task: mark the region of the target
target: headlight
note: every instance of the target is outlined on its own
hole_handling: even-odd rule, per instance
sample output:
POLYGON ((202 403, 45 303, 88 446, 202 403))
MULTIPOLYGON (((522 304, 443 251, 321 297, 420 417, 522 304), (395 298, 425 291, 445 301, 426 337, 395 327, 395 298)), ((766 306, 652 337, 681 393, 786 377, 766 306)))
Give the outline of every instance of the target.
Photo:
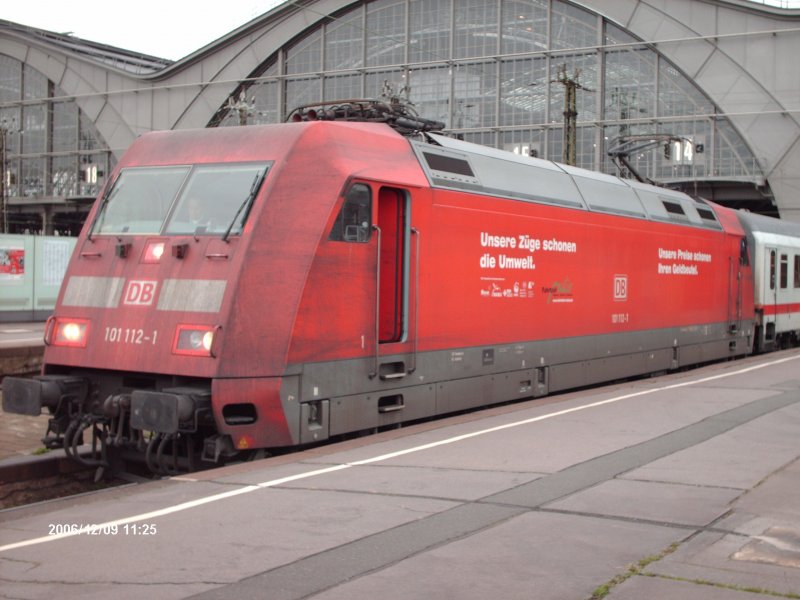
POLYGON ((219 327, 203 325, 187 325, 183 324, 178 326, 176 333, 173 349, 173 353, 182 355, 203 356, 214 356, 212 351, 214 342, 215 334, 219 327))
POLYGON ((146 263, 159 263, 165 251, 165 242, 161 240, 148 240, 145 246, 141 262, 146 263))
POLYGON ((77 347, 86 348, 89 325, 89 321, 85 319, 75 319, 63 318, 57 317, 54 321, 49 341, 54 346, 77 347))

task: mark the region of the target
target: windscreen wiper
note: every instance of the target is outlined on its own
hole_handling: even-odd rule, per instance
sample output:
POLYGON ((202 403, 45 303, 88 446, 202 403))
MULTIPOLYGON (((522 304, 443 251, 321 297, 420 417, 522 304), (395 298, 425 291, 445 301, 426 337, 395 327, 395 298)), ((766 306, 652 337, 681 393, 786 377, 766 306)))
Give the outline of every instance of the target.
POLYGON ((116 195, 117 193, 123 186, 115 187, 113 182, 106 190, 103 196, 90 226, 87 237, 88 241, 93 241, 92 237, 93 235, 95 226, 106 206, 110 201, 112 197, 116 195))
POLYGON ((233 217, 222 238, 223 241, 227 243, 228 239, 235 224, 239 216, 252 201, 260 188, 260 184, 263 180, 266 170, 257 172, 254 178, 248 195, 239 207, 233 217))

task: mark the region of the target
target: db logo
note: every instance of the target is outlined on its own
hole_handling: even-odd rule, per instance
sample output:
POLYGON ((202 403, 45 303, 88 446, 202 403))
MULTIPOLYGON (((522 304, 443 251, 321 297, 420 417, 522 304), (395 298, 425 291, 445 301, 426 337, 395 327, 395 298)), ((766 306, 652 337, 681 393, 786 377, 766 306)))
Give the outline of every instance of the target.
POLYGON ((129 280, 124 297, 124 304, 131 305, 147 306, 152 305, 156 293, 157 285, 157 281, 143 280, 129 280))
POLYGON ((627 275, 614 275, 614 301, 624 301, 627 299, 628 289, 628 280, 627 275))

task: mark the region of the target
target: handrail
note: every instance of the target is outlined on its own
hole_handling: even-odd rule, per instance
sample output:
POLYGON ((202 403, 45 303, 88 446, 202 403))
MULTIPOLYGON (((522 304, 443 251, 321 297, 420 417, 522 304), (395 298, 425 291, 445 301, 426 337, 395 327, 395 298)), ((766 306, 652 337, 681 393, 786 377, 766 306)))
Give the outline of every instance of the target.
POLYGON ((43 341, 46 346, 50 346, 52 342, 52 336, 56 319, 55 315, 51 315, 47 318, 46 322, 43 335, 43 341))
POLYGON ((413 315, 414 321, 414 331, 412 343, 412 360, 411 365, 407 372, 409 374, 413 373, 416 369, 418 348, 419 326, 419 311, 420 255, 420 246, 421 234, 417 228, 411 227, 411 233, 416 236, 415 255, 414 311, 413 315))
POLYGON ((376 238, 377 242, 376 249, 376 288, 375 311, 375 349, 373 369, 369 374, 369 378, 372 379, 377 376, 379 369, 380 339, 380 274, 381 252, 381 243, 382 231, 378 225, 373 224, 371 229, 377 233, 376 238))

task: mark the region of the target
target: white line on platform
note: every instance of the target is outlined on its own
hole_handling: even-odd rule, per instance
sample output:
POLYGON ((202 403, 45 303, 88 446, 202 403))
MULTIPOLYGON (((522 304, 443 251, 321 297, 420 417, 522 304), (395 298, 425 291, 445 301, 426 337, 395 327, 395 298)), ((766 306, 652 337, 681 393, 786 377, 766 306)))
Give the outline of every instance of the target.
POLYGON ((31 546, 88 533, 94 529, 101 530, 138 522, 146 521, 255 491, 359 466, 377 463, 410 454, 484 435, 610 404, 632 398, 713 381, 742 374, 794 360, 800 359, 799 354, 728 372, 630 393, 595 402, 481 430, 361 460, 336 465, 243 487, 170 506, 161 509, 116 520, 83 527, 79 530, 66 532, 40 537, 0 546, 0 552, 31 546))

